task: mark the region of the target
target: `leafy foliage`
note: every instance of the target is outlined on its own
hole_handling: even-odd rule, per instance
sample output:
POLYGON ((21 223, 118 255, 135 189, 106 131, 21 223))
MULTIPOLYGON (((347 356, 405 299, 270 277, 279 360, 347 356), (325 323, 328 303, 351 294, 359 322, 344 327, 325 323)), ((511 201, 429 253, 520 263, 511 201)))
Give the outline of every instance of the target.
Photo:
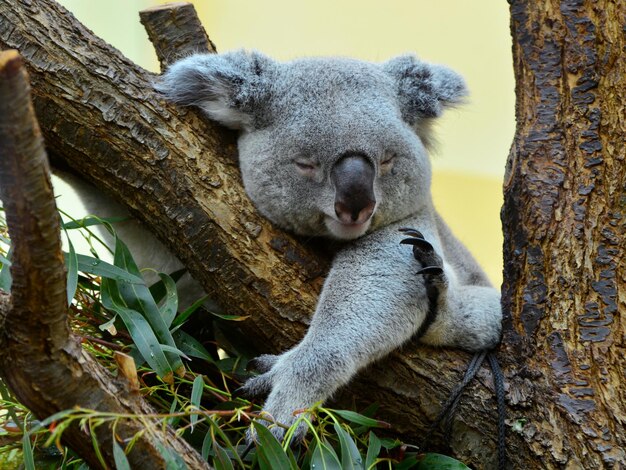
MULTIPOLYGON (((414 448, 396 440, 380 437, 376 431, 389 425, 371 417, 376 407, 360 412, 328 409, 317 406, 309 410, 315 421, 309 421, 305 412, 287 433, 284 442, 279 442, 269 430, 254 420, 261 411, 257 405, 237 395, 236 391, 250 374, 246 371, 247 359, 219 340, 218 330, 233 321, 244 321, 246 317, 202 311, 204 297, 179 313, 176 282, 183 273, 158 273, 159 281, 151 286, 147 286, 128 248, 116 235, 112 225, 120 219, 102 219, 91 216, 80 220, 71 219, 62 225, 65 232, 76 230, 88 241, 91 256, 77 253, 68 237, 68 251, 65 256, 68 273, 68 300, 73 331, 83 340, 83 346, 111 371, 117 370, 113 357, 114 351, 125 351, 135 357, 142 394, 159 412, 154 417, 161 425, 169 425, 192 444, 215 469, 296 469, 451 468, 467 468, 458 461, 435 454, 418 455, 414 448), (296 425, 304 420, 311 429, 310 438, 299 444, 290 443, 296 425), (200 341, 184 329, 195 321, 200 321, 212 335, 200 341), (109 248, 90 228, 101 224, 114 235, 115 245, 109 248), (114 263, 106 262, 97 254, 102 250, 111 251, 114 263), (256 443, 248 445, 245 434, 252 427, 255 431, 256 443)), ((39 422, 14 398, 0 380, 0 468, 52 469, 56 468, 87 469, 86 465, 61 443, 62 434, 72 423, 78 423, 90 435, 97 454, 101 453, 94 430, 104 424, 109 425, 115 437, 112 451, 118 469, 130 468, 126 455, 138 436, 122 442, 115 434, 116 424, 122 420, 142 420, 144 432, 151 433, 150 425, 145 416, 114 415, 86 409, 65 410, 39 422)), ((0 219, 0 288, 10 290, 10 245, 4 224, 0 219)), ((182 459, 163 444, 160 450, 170 469, 185 468, 182 459)))

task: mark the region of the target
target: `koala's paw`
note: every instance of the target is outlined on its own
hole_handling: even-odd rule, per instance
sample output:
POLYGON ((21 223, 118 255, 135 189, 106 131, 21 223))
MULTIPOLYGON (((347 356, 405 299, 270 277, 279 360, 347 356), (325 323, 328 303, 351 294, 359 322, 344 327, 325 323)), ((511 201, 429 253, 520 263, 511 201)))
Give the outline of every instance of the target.
POLYGON ((253 397, 261 395, 267 395, 271 391, 272 387, 272 376, 271 372, 267 372, 256 376, 249 379, 241 386, 239 390, 244 396, 249 397, 253 397))
POLYGON ((425 281, 435 287, 444 288, 447 286, 447 280, 443 268, 443 260, 434 249, 431 243, 426 240, 421 232, 411 228, 400 228, 399 230, 404 234, 410 237, 404 239, 399 243, 413 245, 413 256, 423 266, 416 274, 425 276, 425 281))
POLYGON ((272 369, 279 357, 278 355, 265 354, 252 359, 249 363, 251 367, 260 372, 263 373, 267 372, 272 369))

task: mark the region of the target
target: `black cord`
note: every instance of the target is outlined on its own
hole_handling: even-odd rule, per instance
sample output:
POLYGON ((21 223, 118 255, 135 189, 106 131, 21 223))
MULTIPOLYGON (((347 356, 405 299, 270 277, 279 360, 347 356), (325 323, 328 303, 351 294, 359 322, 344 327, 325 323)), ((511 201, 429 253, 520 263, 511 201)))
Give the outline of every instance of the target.
POLYGON ((506 470, 507 466, 506 445, 506 426, 505 422, 506 416, 504 381, 504 376, 499 366, 495 352, 483 350, 475 353, 470 362, 462 380, 452 391, 447 400, 443 403, 442 408, 437 416, 426 432, 425 436, 420 444, 420 449, 425 450, 429 440, 438 427, 443 423, 444 435, 449 443, 453 418, 456 413, 461 395, 463 391, 479 370, 486 357, 492 370, 492 372, 497 403, 497 408, 498 420, 497 424, 498 430, 497 447, 498 457, 498 470, 506 470))
POLYGON ((496 356, 494 352, 490 351, 487 357, 492 371, 497 402, 498 420, 498 469, 502 470, 506 469, 507 460, 506 449, 506 412, 505 401, 504 376, 501 370, 496 356))

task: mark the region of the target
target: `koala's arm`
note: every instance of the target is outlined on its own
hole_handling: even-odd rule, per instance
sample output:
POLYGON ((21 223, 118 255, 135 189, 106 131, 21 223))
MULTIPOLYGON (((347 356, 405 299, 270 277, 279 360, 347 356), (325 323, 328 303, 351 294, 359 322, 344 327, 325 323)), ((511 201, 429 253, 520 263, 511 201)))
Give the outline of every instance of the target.
MULTIPOLYGON (((325 400, 350 380, 357 371, 406 342, 415 334, 426 317, 430 305, 423 276, 415 274, 422 266, 411 255, 411 251, 398 243, 403 237, 395 225, 380 230, 345 247, 336 257, 326 282, 309 330, 300 344, 280 356, 262 358, 267 372, 249 382, 246 387, 251 393, 271 391, 264 408, 275 420, 290 425, 294 420, 294 411, 310 407, 317 402, 325 400)), ((448 282, 439 297, 437 317, 427 332, 428 342, 476 350, 494 346, 498 341, 500 332, 499 295, 494 289, 477 286, 457 286, 455 273, 446 265, 448 282)), ((441 248, 433 225, 422 230, 433 240, 435 248, 441 248)))

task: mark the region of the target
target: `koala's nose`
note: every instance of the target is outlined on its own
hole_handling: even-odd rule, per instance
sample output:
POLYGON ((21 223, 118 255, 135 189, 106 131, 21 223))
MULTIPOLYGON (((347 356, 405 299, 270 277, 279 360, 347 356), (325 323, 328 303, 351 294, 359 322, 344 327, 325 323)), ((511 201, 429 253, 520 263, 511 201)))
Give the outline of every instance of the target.
POLYGON ((375 169, 372 163, 362 155, 350 154, 340 159, 331 170, 331 179, 335 187, 335 202, 334 207, 336 215, 342 223, 351 224, 358 224, 366 222, 374 212, 376 202, 374 192, 375 169))

